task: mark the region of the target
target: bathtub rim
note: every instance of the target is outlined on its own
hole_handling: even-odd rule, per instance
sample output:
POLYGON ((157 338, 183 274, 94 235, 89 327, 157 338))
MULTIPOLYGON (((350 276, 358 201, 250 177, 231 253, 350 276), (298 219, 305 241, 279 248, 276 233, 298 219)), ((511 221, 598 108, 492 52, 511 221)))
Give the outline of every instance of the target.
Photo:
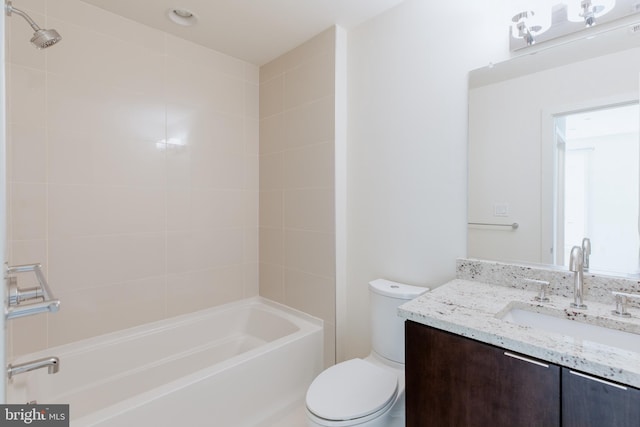
MULTIPOLYGON (((293 322, 296 326, 300 327, 300 320, 320 328, 324 328, 324 321, 321 319, 299 310, 261 296, 253 296, 223 304, 150 322, 63 344, 11 358, 9 363, 20 363, 37 358, 53 355, 61 358, 61 370, 64 361, 61 357, 80 354, 113 344, 124 339, 134 339, 141 336, 184 324, 192 323, 212 315, 240 307, 259 306, 268 307, 270 312, 277 311, 286 314, 285 319, 293 322)), ((302 322, 303 326, 308 327, 302 322)))

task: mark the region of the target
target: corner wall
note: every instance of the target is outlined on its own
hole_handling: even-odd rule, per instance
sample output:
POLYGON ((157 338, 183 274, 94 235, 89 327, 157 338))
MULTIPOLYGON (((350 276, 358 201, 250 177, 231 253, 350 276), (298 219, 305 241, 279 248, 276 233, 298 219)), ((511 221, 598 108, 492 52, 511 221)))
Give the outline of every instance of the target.
POLYGON ((259 269, 260 295, 285 304, 323 319, 325 330, 325 364, 330 365, 335 361, 336 295, 336 186, 335 172, 336 140, 336 36, 338 29, 333 27, 260 68, 260 236, 259 269))

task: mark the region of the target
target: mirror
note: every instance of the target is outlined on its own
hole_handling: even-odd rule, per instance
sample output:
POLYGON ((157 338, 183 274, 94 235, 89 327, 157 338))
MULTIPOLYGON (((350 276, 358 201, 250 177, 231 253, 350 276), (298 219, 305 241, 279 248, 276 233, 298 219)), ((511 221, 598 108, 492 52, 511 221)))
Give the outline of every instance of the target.
MULTIPOLYGON (((637 105, 640 92, 640 28, 627 19, 601 31, 596 36, 578 38, 471 72, 469 82, 468 216, 468 257, 524 263, 564 265, 566 257, 564 253, 574 245, 580 245, 583 236, 592 239, 591 269, 619 275, 640 275, 638 197, 639 177, 629 173, 614 185, 612 180, 609 188, 624 188, 635 194, 634 198, 604 190, 609 197, 599 199, 591 189, 585 190, 584 181, 601 182, 615 174, 611 170, 630 170, 629 159, 637 167, 640 163, 638 134, 624 136, 634 140, 633 147, 610 165, 610 171, 580 180, 577 165, 596 164, 584 155, 586 137, 580 142, 564 145, 567 133, 580 134, 572 129, 573 123, 599 111, 616 111, 611 116, 618 119, 628 114, 614 108, 637 105), (580 217, 583 224, 609 221, 614 227, 598 227, 599 233, 584 225, 577 226, 568 219, 580 217), (584 194, 592 196, 585 211, 576 216, 571 199, 577 199, 585 206, 584 194), (615 214, 633 218, 625 230, 615 226, 620 220, 615 214), (613 212, 606 220, 598 219, 601 210, 613 212), (570 150, 583 153, 566 157, 570 150), (604 260, 631 259, 624 263, 604 260), (628 241, 622 242, 621 237, 630 235, 628 241), (612 207, 616 200, 626 201, 612 207)), ((631 132, 626 124, 614 123, 609 118, 609 142, 618 134, 631 132)), ((638 118, 637 109, 630 114, 637 128, 638 118)))

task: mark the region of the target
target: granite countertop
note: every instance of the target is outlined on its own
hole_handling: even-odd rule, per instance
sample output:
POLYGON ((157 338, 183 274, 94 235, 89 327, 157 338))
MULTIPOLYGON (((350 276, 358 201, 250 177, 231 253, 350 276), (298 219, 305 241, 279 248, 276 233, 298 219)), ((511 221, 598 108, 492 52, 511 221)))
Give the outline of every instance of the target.
POLYGON ((561 295, 548 295, 550 302, 541 303, 534 301, 537 291, 529 289, 521 289, 462 279, 455 279, 399 307, 399 315, 403 318, 530 356, 596 376, 640 388, 640 353, 555 333, 502 320, 501 316, 514 307, 545 313, 580 321, 640 334, 640 310, 635 307, 628 308, 632 318, 622 318, 611 315, 614 304, 585 300, 588 310, 574 310, 568 305, 574 300, 561 295))

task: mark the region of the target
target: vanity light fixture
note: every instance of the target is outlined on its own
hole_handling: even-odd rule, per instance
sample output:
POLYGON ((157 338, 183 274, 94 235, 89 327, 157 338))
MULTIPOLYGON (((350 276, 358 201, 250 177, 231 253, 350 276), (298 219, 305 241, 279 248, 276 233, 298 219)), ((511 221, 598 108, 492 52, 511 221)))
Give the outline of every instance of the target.
POLYGON ((596 24, 596 19, 610 12, 615 6, 615 0, 572 0, 567 3, 567 16, 569 21, 574 22, 584 22, 585 27, 590 27, 596 24))
POLYGON ((535 35, 541 33, 543 29, 543 27, 534 23, 532 19, 535 14, 533 11, 523 11, 513 16, 512 21, 513 22, 512 29, 512 36, 517 39, 524 39, 528 47, 535 44, 535 35))

